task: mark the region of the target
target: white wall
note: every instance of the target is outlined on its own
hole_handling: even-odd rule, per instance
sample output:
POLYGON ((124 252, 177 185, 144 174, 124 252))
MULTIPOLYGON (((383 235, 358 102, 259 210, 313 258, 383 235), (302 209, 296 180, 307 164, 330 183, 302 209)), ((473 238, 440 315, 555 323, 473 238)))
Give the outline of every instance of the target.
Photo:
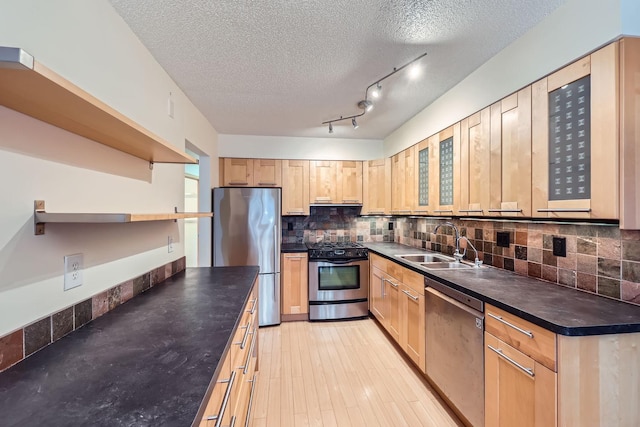
MULTIPOLYGON (((45 199, 47 212, 172 212, 175 206, 182 210, 184 202, 184 166, 157 164, 151 172, 146 162, 0 106, 0 332, 1 336, 60 309, 69 306, 101 291, 182 256, 184 251, 182 223, 166 222, 131 224, 48 224, 44 236, 33 235, 33 200, 45 199), (63 256, 78 252, 84 253, 84 286, 63 293, 63 256), (167 253, 167 235, 174 237, 174 253, 167 253)), ((145 49, 106 0, 1 0, 0 5, 0 45, 21 47, 45 65, 182 150, 186 139, 212 157, 217 157, 217 133, 145 49), (169 91, 175 101, 175 119, 169 118, 165 112, 169 91)))
POLYGON ((256 136, 219 134, 219 157, 245 157, 287 159, 335 160, 371 160, 383 157, 382 140, 354 139, 319 138, 256 136))
POLYGON ((565 65, 623 35, 623 25, 627 35, 640 35, 640 7, 637 0, 570 0, 535 27, 484 64, 453 88, 384 139, 384 156, 390 156, 430 136, 565 65))

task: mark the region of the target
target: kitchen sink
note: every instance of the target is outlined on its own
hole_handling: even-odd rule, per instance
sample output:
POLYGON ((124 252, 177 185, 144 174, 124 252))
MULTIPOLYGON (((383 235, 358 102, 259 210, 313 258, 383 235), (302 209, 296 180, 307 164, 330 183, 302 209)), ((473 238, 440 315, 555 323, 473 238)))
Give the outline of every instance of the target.
POLYGON ((448 257, 436 254, 401 254, 395 256, 409 262, 420 263, 446 263, 453 262, 453 258, 448 257))
POLYGON ((472 265, 452 261, 450 262, 430 262, 420 263, 420 267, 421 266, 427 269, 472 269, 475 267, 472 265))

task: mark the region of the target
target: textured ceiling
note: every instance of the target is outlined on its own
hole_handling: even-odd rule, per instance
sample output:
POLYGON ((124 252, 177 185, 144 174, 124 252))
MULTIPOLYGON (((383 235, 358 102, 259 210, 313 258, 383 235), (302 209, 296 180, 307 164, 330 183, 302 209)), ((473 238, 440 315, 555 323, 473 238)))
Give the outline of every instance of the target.
POLYGON ((391 71, 425 52, 427 56, 419 61, 422 71, 421 78, 412 80, 404 70, 384 81, 382 95, 374 109, 359 120, 360 128, 355 131, 347 121, 336 124, 334 137, 382 139, 440 96, 562 4, 566 0, 392 0, 262 0, 110 0, 114 7, 156 59, 218 131, 224 134, 321 137, 329 136, 323 121, 360 112, 356 104, 363 98, 366 87, 391 71))

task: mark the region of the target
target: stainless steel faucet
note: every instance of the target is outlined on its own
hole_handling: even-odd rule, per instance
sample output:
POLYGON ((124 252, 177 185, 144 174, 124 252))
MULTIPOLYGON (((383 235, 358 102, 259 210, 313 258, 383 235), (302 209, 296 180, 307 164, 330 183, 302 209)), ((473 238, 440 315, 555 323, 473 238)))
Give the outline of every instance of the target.
POLYGON ((455 262, 460 262, 464 258, 464 254, 461 254, 459 250, 459 243, 460 237, 459 232, 457 228, 452 222, 446 221, 446 222, 439 224, 434 228, 433 232, 435 235, 440 227, 445 225, 450 227, 454 230, 455 234, 455 245, 456 249, 453 255, 455 262))
MULTIPOLYGON (((475 254, 474 266, 477 268, 481 267, 483 261, 479 260, 478 256, 478 252, 474 245, 471 242, 466 236, 463 236, 459 238, 461 239, 465 239, 470 247, 474 250, 475 254)), ((466 253, 466 247, 462 255, 464 256, 466 253)))

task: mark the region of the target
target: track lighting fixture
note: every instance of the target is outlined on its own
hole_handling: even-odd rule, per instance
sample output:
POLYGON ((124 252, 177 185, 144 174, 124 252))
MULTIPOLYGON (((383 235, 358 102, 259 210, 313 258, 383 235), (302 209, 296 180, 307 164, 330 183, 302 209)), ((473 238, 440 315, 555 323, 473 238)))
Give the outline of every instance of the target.
POLYGON ((378 82, 374 88, 372 90, 371 94, 373 98, 379 98, 381 95, 382 87, 379 82, 378 82))
MULTIPOLYGON (((363 110, 361 113, 348 116, 345 117, 341 116, 338 118, 322 122, 322 124, 329 124, 329 134, 333 133, 333 128, 332 124, 335 122, 351 119, 354 129, 356 129, 360 126, 356 123, 356 118, 363 116, 365 113, 370 112, 373 108, 373 102, 369 98, 369 94, 373 98, 380 98, 382 87, 381 82, 398 72, 413 64, 428 54, 423 52, 423 54, 409 62, 398 68, 394 68, 392 72, 377 80, 366 88, 364 99, 357 103, 358 107, 363 110)), ((419 67, 413 66, 411 76, 415 77, 416 70, 419 74, 419 67)))

